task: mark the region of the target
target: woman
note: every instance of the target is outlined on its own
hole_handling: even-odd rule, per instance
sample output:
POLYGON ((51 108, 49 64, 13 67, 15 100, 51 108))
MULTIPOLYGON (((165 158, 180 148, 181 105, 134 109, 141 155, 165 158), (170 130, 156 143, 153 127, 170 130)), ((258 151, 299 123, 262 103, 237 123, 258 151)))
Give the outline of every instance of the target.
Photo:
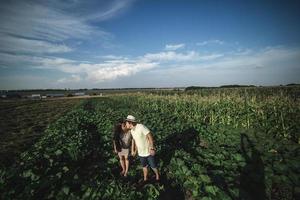
POLYGON ((132 143, 132 137, 129 129, 126 129, 125 124, 126 123, 122 120, 119 120, 117 124, 115 125, 114 132, 113 142, 114 152, 119 155, 120 163, 122 170, 121 175, 124 175, 122 176, 127 177, 129 166, 129 159, 128 161, 129 153, 129 148, 131 147, 132 143))

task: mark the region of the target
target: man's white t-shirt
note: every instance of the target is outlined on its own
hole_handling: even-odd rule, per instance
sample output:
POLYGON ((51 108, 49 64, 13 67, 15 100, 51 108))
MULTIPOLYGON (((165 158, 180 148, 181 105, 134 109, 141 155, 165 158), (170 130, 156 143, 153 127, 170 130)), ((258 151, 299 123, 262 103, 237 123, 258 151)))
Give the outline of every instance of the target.
POLYGON ((140 156, 145 157, 150 155, 149 148, 149 142, 146 136, 149 132, 150 134, 150 130, 142 124, 138 124, 132 129, 131 130, 131 134, 133 138, 135 141, 137 148, 139 157, 140 156))

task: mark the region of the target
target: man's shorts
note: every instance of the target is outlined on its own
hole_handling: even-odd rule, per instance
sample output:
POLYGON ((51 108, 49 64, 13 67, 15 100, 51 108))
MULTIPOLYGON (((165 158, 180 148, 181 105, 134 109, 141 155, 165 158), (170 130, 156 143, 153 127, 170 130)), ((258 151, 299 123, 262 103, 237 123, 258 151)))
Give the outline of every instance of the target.
POLYGON ((150 155, 145 157, 139 156, 141 164, 143 167, 148 167, 149 164, 151 168, 157 168, 156 165, 155 161, 154 156, 150 155))

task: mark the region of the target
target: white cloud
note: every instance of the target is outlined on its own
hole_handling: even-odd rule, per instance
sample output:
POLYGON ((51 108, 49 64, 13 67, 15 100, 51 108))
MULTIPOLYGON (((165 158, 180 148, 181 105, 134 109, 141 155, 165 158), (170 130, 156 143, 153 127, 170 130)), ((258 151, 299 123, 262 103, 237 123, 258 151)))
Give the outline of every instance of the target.
POLYGON ((57 82, 60 83, 64 83, 62 84, 69 83, 78 82, 82 80, 80 76, 81 75, 72 74, 70 77, 66 78, 59 79, 57 82))
POLYGON ((143 56, 143 57, 145 60, 161 62, 189 62, 202 61, 213 60, 223 56, 222 54, 203 54, 203 55, 195 51, 189 51, 185 53, 178 53, 174 51, 166 51, 168 52, 150 53, 149 53, 143 56))
MULTIPOLYGON (((234 69, 255 68, 271 68, 276 65, 291 62, 286 65, 291 65, 292 60, 299 60, 300 56, 300 49, 290 49, 282 47, 269 47, 254 51, 247 49, 242 54, 236 53, 230 54, 224 57, 224 58, 209 65, 207 65, 208 69, 210 67, 221 69, 234 69)), ((284 67, 286 66, 281 66, 284 67)))
POLYGON ((85 18, 85 20, 99 21, 103 21, 114 17, 117 15, 118 15, 125 10, 126 10, 127 7, 129 7, 132 1, 133 0, 124 0, 120 1, 116 0, 118 1, 110 1, 112 2, 109 8, 101 12, 96 12, 92 14, 87 15, 85 18))
MULTIPOLYGON (((31 66, 31 68, 48 69, 56 70, 74 75, 86 74, 85 80, 93 82, 99 82, 113 80, 122 77, 130 76, 140 72, 158 67, 162 64, 178 63, 183 63, 212 60, 221 56, 217 54, 205 55, 200 56, 198 52, 192 51, 184 53, 178 53, 171 51, 163 52, 148 54, 133 59, 129 59, 126 57, 110 55, 104 56, 107 60, 97 63, 91 63, 56 57, 49 57, 22 55, 16 55, 0 53, 0 57, 11 65, 18 63, 26 63, 27 66, 31 66)), ((73 77, 67 77, 58 81, 61 83, 73 82, 79 81, 82 79, 76 79, 73 77)))
POLYGON ((214 60, 220 58, 224 56, 223 54, 215 53, 214 54, 210 54, 204 55, 200 57, 202 59, 200 60, 207 61, 214 60))
POLYGON ((64 43, 80 39, 80 42, 88 42, 93 39, 93 43, 97 42, 101 47, 108 48, 116 47, 110 42, 113 38, 113 35, 90 23, 90 20, 98 20, 103 21, 118 15, 123 10, 131 4, 130 0, 122 1, 101 2, 95 1, 96 2, 76 1, 67 3, 59 1, 52 1, 48 3, 41 1, 20 1, 14 0, 0 4, 0 51, 21 54, 40 54, 63 53, 75 50, 64 43), (89 6, 89 9, 82 9, 86 6, 89 6))
POLYGON ((226 42, 219 40, 209 40, 205 41, 196 43, 196 45, 201 46, 209 45, 213 44, 222 45, 226 42))
POLYGON ((179 62, 186 61, 192 61, 199 60, 200 58, 199 53, 192 51, 185 53, 177 53, 173 51, 166 51, 168 52, 150 53, 149 53, 143 56, 143 59, 151 61, 157 61, 162 62, 175 61, 179 62))
POLYGON ((123 56, 110 55, 106 55, 104 56, 97 56, 98 59, 98 57, 101 58, 111 60, 116 60, 127 59, 127 58, 123 56))
POLYGON ((27 39, 13 36, 2 34, 0 32, 0 51, 6 52, 17 53, 36 53, 40 54, 45 53, 61 53, 73 51, 73 49, 69 47, 64 44, 55 43, 51 43, 46 41, 27 39))
POLYGON ((79 63, 85 63, 82 61, 79 62, 74 60, 57 57, 41 56, 21 55, 5 53, 0 53, 0 66, 10 67, 14 67, 31 68, 48 69, 52 69, 62 71, 68 73, 77 73, 81 71, 81 70, 76 67, 79 63))
MULTIPOLYGON (((157 62, 144 60, 143 58, 138 58, 134 60, 128 60, 127 58, 116 60, 111 60, 98 63, 90 63, 86 62, 67 59, 55 57, 44 57, 19 55, 15 55, 3 53, 0 53, 0 60, 7 62, 10 62, 6 65, 13 65, 21 63, 25 63, 32 68, 47 69, 57 70, 66 73, 72 74, 71 77, 64 78, 59 80, 60 83, 75 82, 82 80, 79 75, 82 74, 86 74, 85 80, 96 82, 100 82, 109 80, 113 80, 117 78, 125 76, 129 76, 145 70, 151 69, 159 65, 157 62)), ((0 63, 1 66, 7 66, 5 65, 0 63)))
POLYGON ((300 61, 300 48, 270 47, 268 48, 247 50, 248 53, 243 55, 238 55, 234 52, 226 53, 224 51, 224 56, 217 59, 205 62, 187 63, 175 63, 168 67, 157 67, 150 71, 147 77, 153 77, 144 80, 141 84, 145 83, 158 82, 157 87, 161 84, 175 86, 188 86, 192 85, 215 86, 230 84, 243 84, 266 85, 275 85, 293 83, 299 83, 300 69, 299 63, 300 61))
MULTIPOLYGON (((299 70, 300 49, 292 49, 281 47, 267 47, 269 48, 257 49, 236 50, 235 52, 225 52, 222 54, 215 53, 207 54, 201 54, 195 51, 190 51, 179 53, 173 51, 150 53, 130 59, 120 56, 107 55, 105 60, 93 63, 84 61, 53 57, 22 55, 16 55, 4 53, 0 53, 0 65, 5 66, 1 62, 5 63, 9 66, 22 63, 24 65, 32 68, 47 69, 55 70, 66 73, 71 75, 61 79, 57 82, 61 84, 87 82, 91 84, 109 82, 116 80, 122 77, 130 77, 141 72, 148 74, 152 72, 170 77, 172 74, 173 79, 188 80, 195 79, 197 74, 202 76, 201 71, 211 75, 215 72, 220 75, 222 74, 231 74, 225 71, 233 71, 240 75, 248 70, 263 70, 272 72, 274 68, 282 70, 295 68, 299 70)), ((147 79, 151 80, 151 75, 147 79)), ((137 79, 132 79, 133 82, 137 79)))
POLYGON ((17 1, 13 1, 10 3, 0 5, 0 9, 1 15, 0 22, 1 26, 0 28, 0 32, 4 34, 10 34, 29 38, 41 40, 45 40, 53 42, 61 41, 72 38, 83 38, 87 39, 93 34, 103 38, 109 36, 110 34, 95 28, 90 25, 81 19, 77 17, 72 16, 58 9, 44 6, 40 4, 27 2, 17 1))
POLYGON ((158 64, 159 63, 136 61, 138 62, 132 63, 125 63, 127 62, 122 63, 114 64, 116 63, 105 64, 85 65, 85 67, 87 74, 87 80, 95 82, 99 82, 117 79, 117 78, 122 77, 129 76, 145 70, 151 69, 157 66, 158 64))
POLYGON ((168 44, 165 46, 165 50, 170 51, 174 51, 185 47, 185 44, 181 43, 182 44, 168 44))
POLYGON ((241 56, 253 54, 254 53, 253 50, 246 48, 247 49, 239 48, 238 47, 237 51, 232 52, 233 55, 241 56))

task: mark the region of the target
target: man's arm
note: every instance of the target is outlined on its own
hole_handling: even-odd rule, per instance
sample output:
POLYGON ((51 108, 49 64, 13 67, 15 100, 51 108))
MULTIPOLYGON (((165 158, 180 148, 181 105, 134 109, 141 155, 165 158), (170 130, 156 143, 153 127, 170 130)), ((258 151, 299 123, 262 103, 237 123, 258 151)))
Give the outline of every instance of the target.
POLYGON ((149 132, 146 136, 149 142, 149 146, 151 148, 149 149, 154 148, 154 140, 151 132, 149 132))
POLYGON ((146 136, 149 142, 149 151, 151 155, 154 155, 155 153, 154 140, 151 132, 149 132, 146 136))

